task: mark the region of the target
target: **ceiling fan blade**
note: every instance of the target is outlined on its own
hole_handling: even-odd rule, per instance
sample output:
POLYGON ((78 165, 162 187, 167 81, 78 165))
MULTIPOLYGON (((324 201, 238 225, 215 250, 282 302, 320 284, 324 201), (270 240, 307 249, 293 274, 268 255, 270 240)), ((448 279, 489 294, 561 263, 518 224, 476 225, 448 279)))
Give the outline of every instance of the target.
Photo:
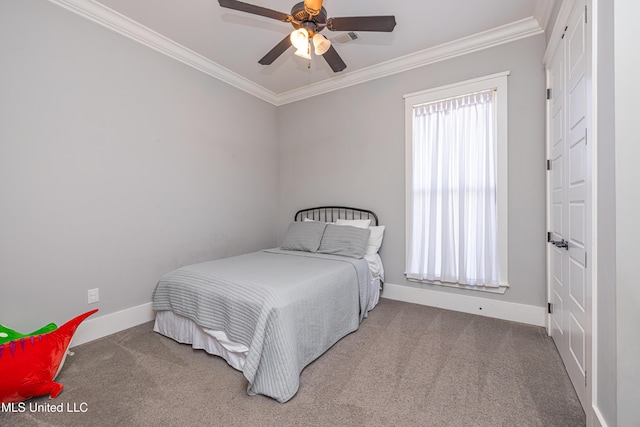
POLYGON ((287 35, 284 39, 280 41, 277 45, 262 58, 258 62, 263 65, 269 65, 272 63, 289 48, 292 44, 291 45, 290 35, 287 35))
POLYGON ((322 55, 334 72, 339 72, 345 69, 346 65, 333 46, 332 46, 322 55))
POLYGON ((244 12, 262 16, 278 20, 285 22, 290 22, 294 19, 292 16, 287 14, 266 8, 250 4, 235 0, 219 0, 220 6, 244 12))
POLYGON ((395 16, 361 16, 359 17, 349 17, 329 18, 326 24, 328 29, 332 31, 367 31, 390 32, 393 30, 396 25, 395 16))

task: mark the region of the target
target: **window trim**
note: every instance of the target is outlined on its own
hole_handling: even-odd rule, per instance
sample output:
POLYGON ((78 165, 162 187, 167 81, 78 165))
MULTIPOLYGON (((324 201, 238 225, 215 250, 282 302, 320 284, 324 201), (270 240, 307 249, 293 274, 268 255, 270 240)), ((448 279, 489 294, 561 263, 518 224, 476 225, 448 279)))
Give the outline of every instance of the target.
POLYGON ((495 293, 503 293, 509 285, 508 275, 508 108, 507 77, 510 71, 505 71, 499 73, 407 94, 403 96, 405 103, 405 269, 407 264, 410 235, 409 236, 412 190, 412 157, 413 135, 413 110, 414 106, 494 88, 497 89, 496 126, 497 145, 496 149, 497 159, 497 211, 498 237, 497 235, 500 281, 500 288, 477 286, 469 286, 452 283, 421 281, 412 279, 407 280, 430 284, 485 291, 495 293))

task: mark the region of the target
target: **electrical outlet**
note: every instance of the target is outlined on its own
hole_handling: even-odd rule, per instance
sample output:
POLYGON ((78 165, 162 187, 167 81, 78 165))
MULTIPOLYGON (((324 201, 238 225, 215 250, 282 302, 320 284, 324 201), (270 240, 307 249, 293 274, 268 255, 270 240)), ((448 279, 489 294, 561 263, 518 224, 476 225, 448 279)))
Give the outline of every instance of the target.
POLYGON ((88 304, 90 304, 97 303, 99 300, 99 289, 97 288, 93 289, 88 290, 88 304))

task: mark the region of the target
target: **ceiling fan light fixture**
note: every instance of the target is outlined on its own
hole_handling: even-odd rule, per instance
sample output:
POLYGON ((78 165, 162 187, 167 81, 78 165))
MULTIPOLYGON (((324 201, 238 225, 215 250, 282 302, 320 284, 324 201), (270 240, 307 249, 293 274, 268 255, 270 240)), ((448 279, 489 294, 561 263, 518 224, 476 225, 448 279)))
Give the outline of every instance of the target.
POLYGON ((305 59, 310 59, 311 57, 308 48, 304 48, 302 49, 298 49, 295 51, 295 55, 301 57, 305 59))
POLYGON ((307 30, 303 28, 298 28, 300 29, 295 30, 291 33, 290 38, 292 45, 298 50, 307 50, 309 41, 309 34, 307 30))
POLYGON ((313 38, 313 42, 315 49, 315 54, 318 55, 323 55, 328 51, 331 46, 331 42, 324 36, 318 33, 316 33, 313 38))

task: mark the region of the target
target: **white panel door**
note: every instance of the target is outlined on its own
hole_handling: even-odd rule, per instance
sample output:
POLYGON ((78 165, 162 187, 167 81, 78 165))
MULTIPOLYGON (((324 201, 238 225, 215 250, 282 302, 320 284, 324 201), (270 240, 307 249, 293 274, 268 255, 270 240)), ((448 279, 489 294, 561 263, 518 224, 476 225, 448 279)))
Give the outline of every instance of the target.
MULTIPOLYGON (((565 159, 565 53, 564 45, 565 41, 564 37, 553 57, 549 73, 551 99, 550 115, 549 170, 549 199, 550 229, 549 240, 557 242, 564 242, 564 226, 566 190, 564 177, 565 159)), ((565 307, 564 302, 566 294, 564 281, 567 275, 565 268, 565 249, 558 245, 551 246, 549 259, 550 301, 553 308, 550 314, 550 332, 555 341, 561 355, 567 352, 567 341, 564 337, 565 327, 565 307)))
POLYGON ((588 127, 587 36, 586 1, 577 1, 566 25, 566 29, 549 66, 548 74, 551 90, 548 151, 550 163, 549 180, 550 249, 549 258, 549 298, 552 305, 552 312, 549 317, 549 329, 579 398, 585 409, 591 405, 587 394, 588 364, 590 360, 590 301, 591 295, 587 256, 590 233, 589 197, 590 190, 587 131, 588 127))

